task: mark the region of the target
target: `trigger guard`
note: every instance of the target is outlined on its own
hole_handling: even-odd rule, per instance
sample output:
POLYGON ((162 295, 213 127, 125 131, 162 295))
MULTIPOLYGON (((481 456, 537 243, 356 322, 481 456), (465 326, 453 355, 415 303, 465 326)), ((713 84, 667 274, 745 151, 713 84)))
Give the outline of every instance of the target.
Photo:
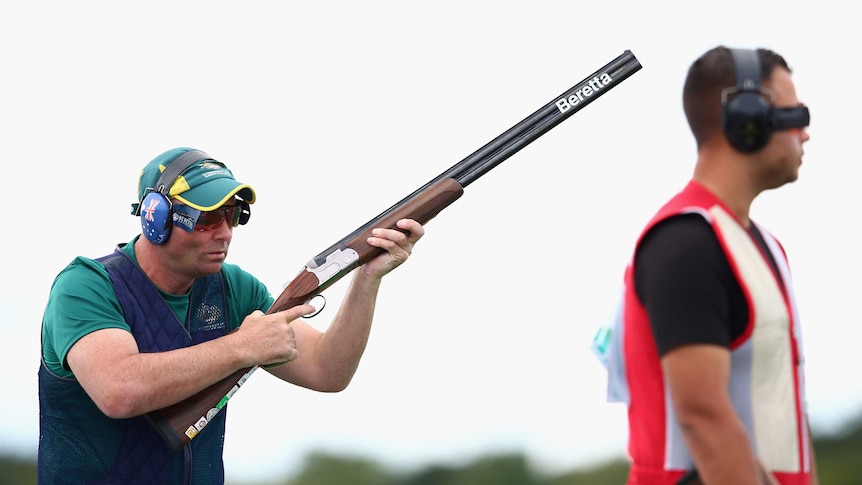
POLYGON ((311 318, 316 316, 325 308, 326 304, 326 300, 324 296, 317 294, 306 303, 310 303, 319 298, 323 301, 322 305, 318 308, 312 313, 302 316, 302 318, 311 318))

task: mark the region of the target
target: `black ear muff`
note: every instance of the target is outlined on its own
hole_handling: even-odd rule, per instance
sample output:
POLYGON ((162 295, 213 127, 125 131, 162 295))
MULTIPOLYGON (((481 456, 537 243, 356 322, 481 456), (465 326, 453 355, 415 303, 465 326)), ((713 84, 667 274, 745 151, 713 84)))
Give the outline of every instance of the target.
POLYGON ((736 87, 725 89, 722 93, 722 124, 725 135, 730 144, 737 150, 744 153, 750 153, 758 151, 766 145, 772 133, 772 100, 768 98, 761 88, 761 71, 760 64, 756 51, 743 49, 730 49, 733 56, 736 78, 736 87))
POLYGON ((151 242, 156 245, 164 244, 168 240, 173 224, 173 211, 169 193, 171 187, 179 176, 194 163, 206 159, 212 159, 205 153, 198 150, 190 150, 177 158, 163 171, 155 186, 146 190, 142 199, 139 203, 136 210, 141 220, 143 235, 151 242))
POLYGON ((240 212, 239 225, 245 225, 249 221, 250 217, 250 204, 244 200, 240 200, 238 203, 240 212))

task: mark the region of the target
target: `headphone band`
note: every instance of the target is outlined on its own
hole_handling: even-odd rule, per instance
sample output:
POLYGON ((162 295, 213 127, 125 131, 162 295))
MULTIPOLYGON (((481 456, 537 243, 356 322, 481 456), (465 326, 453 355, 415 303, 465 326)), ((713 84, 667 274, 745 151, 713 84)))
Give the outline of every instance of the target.
POLYGON ((176 179, 187 169, 196 162, 206 159, 212 159, 207 154, 199 150, 190 150, 176 159, 164 170, 153 188, 155 191, 159 192, 168 197, 170 189, 176 179))
POLYGON ((753 91, 757 92, 760 90, 761 76, 761 72, 760 63, 755 50, 743 49, 730 49, 734 60, 736 83, 737 90, 746 91, 753 91))

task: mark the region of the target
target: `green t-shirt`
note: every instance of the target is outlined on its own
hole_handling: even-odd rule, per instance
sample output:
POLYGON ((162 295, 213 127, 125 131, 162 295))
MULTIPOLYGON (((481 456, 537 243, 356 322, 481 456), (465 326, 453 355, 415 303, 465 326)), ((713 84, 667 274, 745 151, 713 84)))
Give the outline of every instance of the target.
MULTIPOLYGON (((122 307, 117 298, 108 273, 103 264, 90 258, 78 257, 58 274, 52 285, 42 323, 42 355, 48 369, 62 377, 73 377, 72 373, 66 366, 66 356, 72 345, 82 337, 96 330, 111 328, 131 330, 124 317, 122 307)), ((274 301, 273 296, 262 282, 236 265, 225 263, 221 267, 228 310, 227 322, 228 331, 238 328, 244 318, 255 310, 266 311, 274 301)), ((160 291, 162 296, 172 309, 180 321, 184 323, 190 295, 173 295, 160 291)), ((137 264, 134 248, 135 238, 121 249, 137 264)))

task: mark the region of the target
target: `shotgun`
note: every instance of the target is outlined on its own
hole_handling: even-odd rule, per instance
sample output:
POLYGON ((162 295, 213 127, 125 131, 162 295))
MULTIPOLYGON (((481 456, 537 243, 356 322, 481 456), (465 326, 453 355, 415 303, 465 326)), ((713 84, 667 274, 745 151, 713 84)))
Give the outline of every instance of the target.
MULTIPOLYGON (((311 259, 295 278, 289 282, 267 313, 274 313, 308 302, 354 269, 380 254, 381 250, 367 244, 366 240, 374 227, 396 228, 395 223, 402 218, 413 219, 423 225, 460 197, 465 187, 642 68, 632 51, 626 50, 619 56, 529 116, 380 214, 311 259)), ((148 413, 146 417, 175 452, 196 436, 260 366, 240 370, 194 395, 173 405, 148 413)))

